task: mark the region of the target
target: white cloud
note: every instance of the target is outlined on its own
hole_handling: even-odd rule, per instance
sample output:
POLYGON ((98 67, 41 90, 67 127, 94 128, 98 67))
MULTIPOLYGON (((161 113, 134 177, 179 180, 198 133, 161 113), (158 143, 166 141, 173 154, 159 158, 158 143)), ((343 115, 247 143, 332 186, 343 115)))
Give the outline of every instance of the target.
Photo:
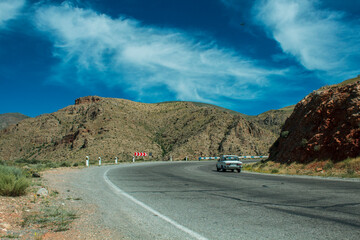
POLYGON ((16 18, 19 13, 21 9, 25 4, 25 0, 1 0, 0 3, 0 27, 2 27, 5 23, 8 20, 16 18))
POLYGON ((319 9, 321 5, 319 1, 313 0, 259 0, 254 8, 255 20, 266 29, 270 37, 274 38, 280 45, 281 49, 286 53, 292 55, 307 69, 317 71, 338 77, 350 77, 358 74, 359 69, 360 51, 360 26, 359 22, 350 22, 345 20, 345 13, 337 12, 324 9, 319 9))
POLYGON ((202 101, 216 103, 220 98, 239 99, 251 99, 259 97, 260 87, 268 84, 268 79, 277 75, 281 75, 283 71, 268 69, 260 66, 254 61, 240 55, 233 50, 218 47, 215 43, 199 41, 182 31, 175 29, 166 29, 142 25, 139 21, 123 18, 113 19, 108 16, 89 9, 76 8, 67 3, 58 6, 52 5, 39 7, 36 12, 35 23, 38 29, 50 35, 50 39, 54 42, 54 55, 63 61, 57 68, 57 80, 66 81, 66 77, 63 72, 70 68, 77 71, 76 81, 81 84, 86 85, 94 81, 100 81, 110 86, 117 85, 137 93, 140 101, 148 96, 160 97, 152 101, 161 100, 161 91, 165 89, 175 95, 175 99, 202 101))

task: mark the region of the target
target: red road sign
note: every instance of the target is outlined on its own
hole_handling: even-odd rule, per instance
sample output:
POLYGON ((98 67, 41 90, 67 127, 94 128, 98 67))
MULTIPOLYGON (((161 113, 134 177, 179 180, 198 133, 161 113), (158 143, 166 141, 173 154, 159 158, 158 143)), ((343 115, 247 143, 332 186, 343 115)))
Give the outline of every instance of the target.
POLYGON ((145 152, 136 152, 135 151, 134 156, 147 156, 147 153, 145 152))

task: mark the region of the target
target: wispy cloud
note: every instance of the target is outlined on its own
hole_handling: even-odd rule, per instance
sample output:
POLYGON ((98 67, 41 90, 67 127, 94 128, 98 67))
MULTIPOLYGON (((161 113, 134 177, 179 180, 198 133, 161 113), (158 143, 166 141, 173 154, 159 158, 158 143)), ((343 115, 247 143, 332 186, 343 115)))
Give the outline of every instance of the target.
POLYGON ((360 49, 360 23, 348 21, 345 13, 326 9, 319 9, 322 5, 320 1, 314 0, 258 0, 253 10, 257 23, 264 27, 270 36, 276 40, 284 52, 293 56, 307 69, 331 76, 346 78, 359 75, 360 49))
POLYGON ((66 83, 67 79, 72 79, 80 84, 87 85, 100 81, 110 86, 121 86, 126 90, 136 92, 139 100, 150 100, 157 101, 163 99, 163 93, 175 95, 174 99, 201 101, 216 103, 220 99, 254 99, 261 95, 261 87, 267 86, 269 79, 283 74, 282 70, 272 69, 265 67, 233 50, 219 47, 213 42, 200 41, 184 32, 177 29, 167 29, 144 25, 135 20, 122 17, 115 19, 90 9, 82 9, 66 3, 60 5, 43 5, 36 10, 35 23, 37 28, 49 35, 54 44, 54 55, 62 61, 57 67, 56 80, 66 83), (65 76, 71 72, 75 72, 75 76, 65 76))
POLYGON ((0 27, 3 27, 5 24, 5 22, 11 19, 13 19, 17 17, 20 11, 25 4, 25 0, 1 0, 0 3, 0 27))

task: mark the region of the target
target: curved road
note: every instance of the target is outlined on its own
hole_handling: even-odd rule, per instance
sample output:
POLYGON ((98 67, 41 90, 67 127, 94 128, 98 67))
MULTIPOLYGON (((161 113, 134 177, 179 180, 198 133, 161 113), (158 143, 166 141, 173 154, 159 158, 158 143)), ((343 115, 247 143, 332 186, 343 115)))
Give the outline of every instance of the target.
POLYGON ((275 176, 248 173, 216 172, 215 167, 215 162, 164 162, 162 163, 148 163, 126 164, 118 166, 92 168, 81 173, 88 183, 84 188, 91 188, 93 198, 99 207, 105 224, 111 228, 118 229, 129 239, 360 239, 360 181, 325 180, 317 178, 299 177, 275 176))

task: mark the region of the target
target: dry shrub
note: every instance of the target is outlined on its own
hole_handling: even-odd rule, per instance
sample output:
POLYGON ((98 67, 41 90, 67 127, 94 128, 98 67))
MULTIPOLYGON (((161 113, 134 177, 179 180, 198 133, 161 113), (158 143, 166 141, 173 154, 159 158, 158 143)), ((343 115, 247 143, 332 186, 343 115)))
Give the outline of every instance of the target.
POLYGON ((245 164, 244 166, 244 170, 265 173, 290 174, 306 175, 323 176, 346 177, 360 177, 360 157, 353 159, 348 159, 344 161, 334 164, 331 160, 321 161, 314 161, 308 164, 293 163, 289 164, 284 164, 278 163, 271 161, 265 163, 245 164))
POLYGON ((30 184, 24 173, 19 168, 7 166, 1 166, 0 164, 0 195, 5 196, 18 196, 23 195, 26 193, 26 189, 28 188, 30 184))

